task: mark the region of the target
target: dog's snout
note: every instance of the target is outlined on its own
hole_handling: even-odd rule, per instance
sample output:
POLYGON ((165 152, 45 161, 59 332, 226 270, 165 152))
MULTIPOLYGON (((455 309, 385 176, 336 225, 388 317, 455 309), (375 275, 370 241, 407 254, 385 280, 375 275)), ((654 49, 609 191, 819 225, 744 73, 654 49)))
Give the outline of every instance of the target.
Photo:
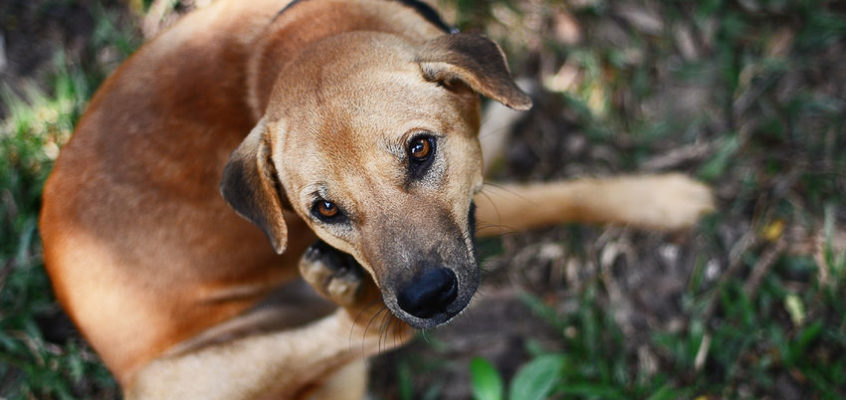
POLYGON ((457 280, 454 272, 446 268, 435 268, 426 270, 410 283, 400 290, 397 296, 397 302, 401 309, 418 318, 427 318, 446 311, 446 307, 455 300, 458 290, 457 280))

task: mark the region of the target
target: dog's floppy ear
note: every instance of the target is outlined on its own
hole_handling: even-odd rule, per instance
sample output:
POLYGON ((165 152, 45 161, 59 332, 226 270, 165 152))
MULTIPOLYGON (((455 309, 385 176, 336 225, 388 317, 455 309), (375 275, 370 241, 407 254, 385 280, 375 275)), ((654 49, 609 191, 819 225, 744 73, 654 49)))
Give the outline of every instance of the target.
POLYGON ((287 242, 287 228, 285 224, 282 207, 284 193, 271 157, 271 140, 270 129, 263 118, 238 147, 232 153, 224 169, 220 189, 224 199, 238 214, 260 227, 267 235, 275 251, 280 254, 284 252, 287 242))
POLYGON ((504 54, 498 45, 482 35, 460 33, 440 36, 425 43, 418 54, 417 59, 426 80, 448 84, 454 80, 460 80, 477 92, 502 103, 511 108, 519 110, 528 110, 532 104, 531 98, 518 88, 511 77, 504 54))

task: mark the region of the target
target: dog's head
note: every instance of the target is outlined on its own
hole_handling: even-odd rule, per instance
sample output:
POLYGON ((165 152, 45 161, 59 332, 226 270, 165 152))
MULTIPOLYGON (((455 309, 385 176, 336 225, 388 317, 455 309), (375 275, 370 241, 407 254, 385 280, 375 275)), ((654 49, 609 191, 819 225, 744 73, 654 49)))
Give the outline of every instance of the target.
POLYGON ((398 317, 416 328, 428 328, 447 321, 467 306, 478 285, 479 275, 473 240, 474 230, 473 197, 482 187, 482 165, 478 133, 480 122, 479 93, 518 109, 529 109, 532 101, 514 85, 499 46, 480 35, 464 34, 445 35, 423 43, 411 43, 396 36, 369 32, 352 32, 328 39, 312 46, 286 65, 276 83, 264 116, 231 157, 223 175, 222 193, 234 209, 263 229, 278 253, 285 250, 287 233, 281 210, 286 207, 294 209, 326 243, 353 256, 371 275, 381 291, 384 303, 398 317))

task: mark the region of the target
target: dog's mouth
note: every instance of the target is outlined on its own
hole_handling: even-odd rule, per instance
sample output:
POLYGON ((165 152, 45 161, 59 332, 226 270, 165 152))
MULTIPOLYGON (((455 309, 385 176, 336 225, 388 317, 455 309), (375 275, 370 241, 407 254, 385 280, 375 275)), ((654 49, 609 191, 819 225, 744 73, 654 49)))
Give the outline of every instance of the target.
MULTIPOLYGON (((426 267, 409 281, 390 289, 379 288, 384 304, 395 317, 418 329, 430 329, 447 322, 460 313, 467 307, 478 283, 478 279, 466 279, 471 283, 461 288, 461 279, 450 269, 442 267, 426 267)), ((366 284, 363 280, 370 276, 354 257, 333 247, 319 239, 307 252, 312 257, 318 256, 323 263, 333 270, 351 272, 362 279, 362 285, 366 284)))

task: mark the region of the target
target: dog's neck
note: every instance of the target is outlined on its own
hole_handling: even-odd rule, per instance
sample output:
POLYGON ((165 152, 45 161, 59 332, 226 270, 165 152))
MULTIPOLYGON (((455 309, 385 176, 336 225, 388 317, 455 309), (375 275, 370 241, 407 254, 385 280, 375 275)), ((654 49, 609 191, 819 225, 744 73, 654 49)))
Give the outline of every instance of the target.
POLYGON ((292 3, 276 16, 273 21, 258 39, 257 50, 248 61, 248 103, 256 121, 264 114, 275 82, 288 63, 297 54, 323 39, 346 32, 357 31, 383 32, 398 35, 413 43, 420 43, 446 33, 445 26, 436 15, 427 14, 425 6, 415 6, 416 0, 395 1, 377 0, 300 0, 292 3))

